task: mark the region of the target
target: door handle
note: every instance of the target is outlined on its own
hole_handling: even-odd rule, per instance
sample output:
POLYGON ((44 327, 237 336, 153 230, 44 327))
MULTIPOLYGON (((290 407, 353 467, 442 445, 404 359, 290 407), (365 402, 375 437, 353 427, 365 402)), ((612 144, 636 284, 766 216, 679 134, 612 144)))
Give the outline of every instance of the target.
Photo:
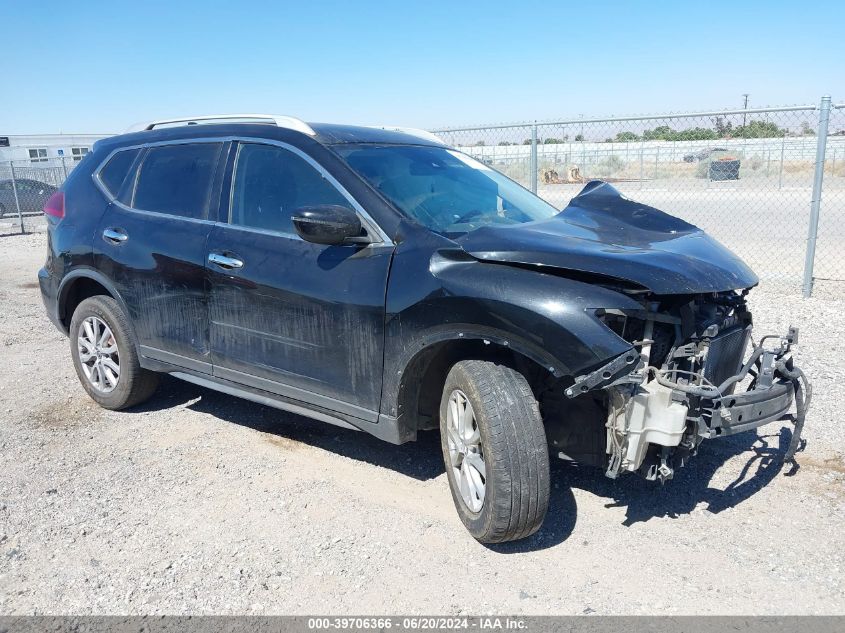
POLYGON ((235 269, 243 267, 244 263, 242 260, 217 253, 210 253, 208 257, 208 261, 224 269, 235 269))
POLYGON ((102 237, 106 241, 115 244, 119 244, 124 242, 128 239, 128 235, 122 229, 112 228, 108 228, 103 231, 102 237))

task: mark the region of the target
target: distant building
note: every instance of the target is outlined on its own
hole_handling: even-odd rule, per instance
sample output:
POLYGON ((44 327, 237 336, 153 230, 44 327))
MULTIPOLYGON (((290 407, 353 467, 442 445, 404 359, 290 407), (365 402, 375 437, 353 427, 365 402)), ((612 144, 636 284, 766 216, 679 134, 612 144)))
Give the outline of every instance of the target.
POLYGON ((88 152, 96 141, 112 135, 76 134, 21 135, 4 135, 0 131, 0 163, 14 162, 16 167, 22 167, 26 166, 37 167, 42 163, 50 163, 55 164, 63 159, 68 163, 77 162, 88 152))
POLYGON ((96 141, 112 135, 74 134, 31 135, 4 135, 0 132, 0 181, 9 180, 13 175, 16 180, 31 180, 59 187, 74 168, 91 149, 96 141))

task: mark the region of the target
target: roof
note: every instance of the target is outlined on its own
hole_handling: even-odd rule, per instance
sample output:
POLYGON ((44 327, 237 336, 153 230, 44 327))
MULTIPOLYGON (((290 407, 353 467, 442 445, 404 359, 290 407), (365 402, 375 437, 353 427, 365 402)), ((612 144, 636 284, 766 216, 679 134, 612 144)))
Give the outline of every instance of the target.
POLYGON ((442 141, 434 135, 428 132, 411 128, 389 127, 373 127, 318 123, 309 124, 315 133, 315 138, 326 144, 359 143, 413 144, 432 145, 445 145, 442 141))
MULTIPOLYGON (((406 144, 443 145, 442 141, 433 134, 420 129, 382 126, 375 127, 342 125, 321 123, 308 123, 297 118, 284 115, 262 114, 224 114, 162 119, 133 125, 127 132, 144 134, 143 138, 150 138, 149 133, 170 130, 185 130, 192 127, 192 133, 187 136, 195 136, 196 127, 202 129, 209 125, 218 126, 213 135, 222 135, 228 133, 223 130, 240 129, 240 126, 263 126, 263 131, 270 137, 275 135, 268 133, 268 129, 292 130, 303 134, 325 144, 352 143, 381 143, 406 144)), ((207 127, 202 133, 208 135, 207 127)))

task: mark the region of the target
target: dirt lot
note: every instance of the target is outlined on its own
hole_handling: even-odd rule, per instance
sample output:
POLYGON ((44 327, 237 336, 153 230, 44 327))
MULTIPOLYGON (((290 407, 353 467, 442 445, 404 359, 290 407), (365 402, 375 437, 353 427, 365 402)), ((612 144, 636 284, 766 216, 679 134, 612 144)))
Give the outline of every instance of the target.
POLYGON ((79 386, 70 361, 67 341, 48 323, 34 277, 44 258, 44 235, 0 237, 0 605, 0 613, 412 613, 713 614, 845 613, 845 453, 841 431, 845 373, 845 300, 821 296, 808 300, 756 291, 756 331, 784 330, 791 321, 802 326, 801 362, 815 382, 816 395, 797 474, 788 477, 780 459, 790 436, 777 425, 704 446, 700 455, 665 488, 630 476, 614 483, 597 472, 560 463, 553 464, 551 511, 541 532, 524 542, 496 547, 480 546, 465 532, 453 510, 435 436, 401 447, 168 379, 151 402, 132 412, 114 413, 96 408, 79 386))

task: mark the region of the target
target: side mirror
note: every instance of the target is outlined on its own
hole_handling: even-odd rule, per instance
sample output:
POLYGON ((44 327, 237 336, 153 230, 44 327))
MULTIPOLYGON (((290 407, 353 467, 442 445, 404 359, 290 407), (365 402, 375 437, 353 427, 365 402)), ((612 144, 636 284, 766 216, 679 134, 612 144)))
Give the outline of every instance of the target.
POLYGON ((310 242, 329 245, 337 245, 349 241, 365 241, 361 239, 362 233, 362 227, 359 216, 350 208, 338 205, 318 205, 316 206, 302 207, 296 210, 291 217, 294 227, 301 238, 310 242))

